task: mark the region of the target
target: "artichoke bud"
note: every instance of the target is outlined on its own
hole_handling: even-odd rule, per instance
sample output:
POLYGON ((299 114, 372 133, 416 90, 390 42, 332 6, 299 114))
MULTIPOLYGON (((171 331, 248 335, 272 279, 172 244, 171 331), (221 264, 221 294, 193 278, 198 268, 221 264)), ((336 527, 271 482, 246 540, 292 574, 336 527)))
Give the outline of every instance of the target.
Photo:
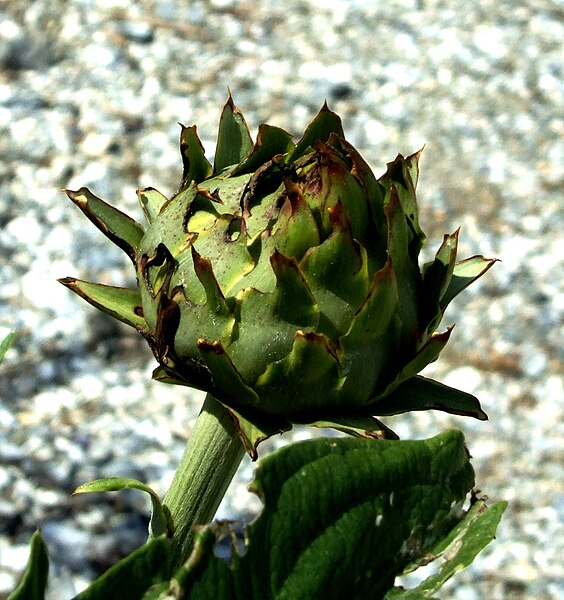
POLYGON ((415 192, 420 152, 390 162, 384 175, 377 179, 356 149, 345 140, 340 119, 324 105, 297 144, 283 129, 262 124, 254 145, 243 117, 230 97, 222 112, 213 168, 206 158, 195 127, 181 127, 180 146, 184 168, 179 191, 169 199, 150 187, 137 192, 148 224, 146 229, 84 188, 67 194, 106 236, 128 253, 136 268, 138 290, 129 290, 67 278, 61 281, 93 305, 137 329, 147 339, 159 364, 154 378, 207 390, 229 409, 252 456, 259 441, 296 423, 333 427, 358 435, 378 437, 394 436, 376 417, 431 408, 485 419, 476 398, 418 375, 419 371, 438 357, 451 332, 435 332, 449 301, 496 262, 479 256, 456 262, 458 232, 446 236, 432 263, 419 267, 419 253, 426 239, 419 225, 415 192))

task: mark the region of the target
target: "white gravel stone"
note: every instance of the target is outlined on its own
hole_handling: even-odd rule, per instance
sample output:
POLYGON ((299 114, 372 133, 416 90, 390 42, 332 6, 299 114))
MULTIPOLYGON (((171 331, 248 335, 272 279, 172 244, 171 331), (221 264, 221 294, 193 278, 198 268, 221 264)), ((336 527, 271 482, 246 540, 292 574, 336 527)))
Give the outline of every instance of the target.
POLYGON ((443 378, 443 382, 447 385, 463 390, 469 393, 476 393, 477 390, 482 382, 482 377, 479 371, 473 367, 464 366, 452 370, 447 376, 443 378))
MULTIPOLYGON (((454 577, 443 597, 466 599, 564 599, 562 462, 557 449, 562 448, 564 281, 562 187, 564 181, 562 43, 564 28, 554 3, 450 2, 340 0, 333 2, 193 2, 189 12, 180 0, 152 3, 123 0, 30 2, 11 0, 3 6, 0 27, 0 332, 18 329, 18 337, 0 372, 0 506, 8 508, 14 532, 0 533, 0 596, 13 588, 27 556, 27 541, 38 524, 43 524, 52 558, 50 599, 73 597, 96 574, 91 546, 108 555, 125 543, 144 542, 144 528, 130 523, 127 536, 110 518, 140 518, 146 506, 124 500, 122 512, 102 498, 70 498, 70 491, 85 480, 126 471, 166 489, 202 402, 201 394, 148 381, 154 363, 143 341, 124 327, 112 325, 54 281, 70 274, 115 285, 135 285, 131 264, 122 252, 112 248, 59 190, 86 187, 141 220, 134 189, 151 184, 170 196, 180 179, 177 121, 197 125, 209 158, 214 158, 216 126, 229 85, 253 132, 265 120, 299 135, 325 100, 341 115, 347 135, 378 174, 398 152, 408 154, 426 143, 418 192, 423 222, 432 255, 443 234, 461 225, 460 256, 481 253, 503 259, 478 285, 463 293, 448 310, 444 323, 458 323, 446 351, 429 370, 430 376, 478 395, 491 419, 485 423, 434 413, 399 416, 387 421, 403 437, 425 437, 448 427, 462 427, 475 462, 478 486, 492 498, 511 500, 497 539, 471 568, 454 577)), ((254 469, 246 460, 220 508, 221 517, 249 519, 261 503, 244 489, 254 469)), ((309 433, 300 430, 265 443, 264 453, 309 433)))

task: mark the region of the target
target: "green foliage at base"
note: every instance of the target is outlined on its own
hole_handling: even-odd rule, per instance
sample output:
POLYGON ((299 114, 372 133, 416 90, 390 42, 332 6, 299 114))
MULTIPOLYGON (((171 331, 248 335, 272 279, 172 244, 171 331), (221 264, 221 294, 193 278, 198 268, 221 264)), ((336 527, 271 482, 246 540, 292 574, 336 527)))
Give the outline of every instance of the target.
MULTIPOLYGON (((493 538, 506 503, 487 508, 483 500, 476 500, 467 512, 461 507, 474 485, 474 475, 461 431, 451 430, 430 439, 418 441, 395 441, 349 438, 323 438, 292 444, 261 460, 251 487, 264 503, 263 511, 248 528, 244 553, 234 548, 230 565, 213 554, 218 539, 230 533, 225 522, 199 527, 191 557, 170 579, 168 558, 171 540, 163 536, 154 538, 113 567, 82 593, 75 600, 139 599, 148 600, 179 598, 186 600, 335 600, 346 597, 367 599, 408 600, 431 598, 452 575, 468 565, 493 538), (443 561, 438 572, 412 590, 394 587, 395 577, 441 557, 443 561)), ((32 557, 24 581, 9 600, 42 599, 47 578, 47 556, 39 533, 32 539, 32 557)), ((114 479, 93 486, 116 490, 132 482, 114 479)))
POLYGON ((30 557, 23 577, 20 583, 14 592, 9 596, 8 600, 43 600, 47 584, 49 567, 47 549, 39 531, 36 531, 31 538, 30 547, 30 557))

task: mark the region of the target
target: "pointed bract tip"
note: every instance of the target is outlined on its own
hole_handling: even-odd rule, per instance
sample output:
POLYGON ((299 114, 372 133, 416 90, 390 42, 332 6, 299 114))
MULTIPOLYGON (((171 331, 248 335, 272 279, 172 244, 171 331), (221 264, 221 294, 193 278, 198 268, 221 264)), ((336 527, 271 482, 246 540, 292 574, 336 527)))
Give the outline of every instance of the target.
POLYGON ((57 281, 63 285, 70 288, 74 285, 77 280, 73 277, 66 277, 62 278, 58 278, 57 281))
POLYGON ((235 110, 236 109, 236 105, 235 105, 230 87, 228 85, 228 95, 227 99, 226 104, 230 106, 232 110, 235 110))
POLYGON ((421 148, 417 151, 411 154, 408 158, 412 158, 419 159, 419 158, 423 152, 426 146, 426 143, 424 143, 421 148))
POLYGON ((86 200, 84 197, 84 191, 88 191, 86 187, 82 187, 77 190, 63 189, 64 193, 68 196, 68 198, 76 204, 80 206, 86 204, 86 200))

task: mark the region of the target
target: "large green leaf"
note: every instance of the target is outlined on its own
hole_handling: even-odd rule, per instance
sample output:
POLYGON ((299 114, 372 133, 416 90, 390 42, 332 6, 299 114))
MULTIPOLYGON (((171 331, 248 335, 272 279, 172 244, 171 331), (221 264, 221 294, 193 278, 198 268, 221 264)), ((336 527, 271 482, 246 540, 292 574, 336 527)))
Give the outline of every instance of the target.
POLYGON ((136 251, 144 233, 143 227, 127 215, 107 203, 95 195, 85 186, 76 191, 65 190, 67 195, 82 211, 91 222, 114 243, 128 254, 131 260, 135 263, 136 251))
POLYGON ((151 589, 142 600, 229 600, 236 600, 235 583, 228 565, 222 560, 215 557, 213 550, 217 538, 223 534, 228 534, 228 523, 216 523, 203 527, 199 527, 196 532, 194 550, 185 566, 177 571, 169 583, 159 586, 155 591, 161 594, 154 593, 151 589), (186 590, 190 590, 187 595, 186 590))
POLYGON ((46 546, 39 531, 36 531, 31 538, 30 547, 30 557, 25 572, 21 581, 17 588, 9 595, 8 600, 43 600, 47 585, 49 565, 46 546))
POLYGON ((73 600, 141 600, 150 587, 167 580, 167 567, 169 552, 170 540, 164 536, 151 539, 131 554, 116 564, 107 571, 85 590, 77 595, 73 600))
MULTIPOLYGON (((444 559, 437 573, 430 576, 413 589, 394 588, 385 596, 385 600, 425 600, 432 599, 434 594, 456 573, 470 565, 480 551, 495 538, 495 534, 503 513, 507 506, 507 502, 499 502, 488 508, 483 500, 477 500, 466 514, 464 519, 455 527, 447 537, 439 542, 436 547, 431 550, 427 556, 422 557, 421 564, 426 564, 440 557, 444 559)), ((414 564, 415 569, 420 565, 414 564)))
POLYGON ((257 470, 251 489, 265 502, 263 512, 249 528, 245 554, 235 554, 229 568, 213 555, 213 542, 217 535, 217 525, 206 527, 196 539, 194 550, 189 560, 175 576, 176 581, 182 583, 185 599, 301 600, 355 598, 380 599, 393 587, 395 576, 402 573, 406 566, 425 556, 456 527, 464 515, 460 506, 475 481, 462 434, 452 429, 427 441, 383 441, 349 438, 317 439, 291 445, 264 459, 257 470))

